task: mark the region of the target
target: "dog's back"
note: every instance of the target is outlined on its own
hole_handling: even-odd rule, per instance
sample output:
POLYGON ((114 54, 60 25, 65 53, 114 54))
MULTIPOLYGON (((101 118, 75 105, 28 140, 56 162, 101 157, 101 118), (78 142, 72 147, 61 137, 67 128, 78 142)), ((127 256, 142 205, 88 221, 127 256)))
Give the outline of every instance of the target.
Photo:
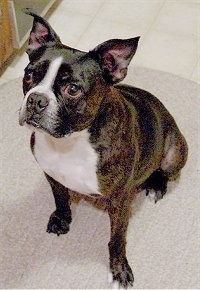
POLYGON ((174 119, 160 100, 150 93, 142 89, 127 85, 120 84, 115 86, 115 87, 122 95, 131 110, 131 106, 134 110, 134 118, 136 118, 139 128, 137 138, 141 136, 139 144, 140 146, 140 157, 138 166, 138 170, 134 176, 134 180, 138 180, 138 185, 143 180, 150 176, 149 167, 154 172, 153 168, 158 167, 155 169, 162 169, 170 180, 175 180, 180 170, 185 165, 187 158, 187 153, 188 149, 187 144, 174 119), (157 165, 157 160, 160 164, 160 166, 157 165))

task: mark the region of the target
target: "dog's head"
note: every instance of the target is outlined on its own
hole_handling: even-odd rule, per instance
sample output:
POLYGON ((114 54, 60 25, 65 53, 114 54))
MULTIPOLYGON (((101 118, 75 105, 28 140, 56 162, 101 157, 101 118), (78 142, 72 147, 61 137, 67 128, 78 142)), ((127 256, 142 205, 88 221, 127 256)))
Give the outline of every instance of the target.
POLYGON ((128 66, 137 48, 139 37, 124 40, 116 39, 107 41, 99 45, 93 50, 89 52, 84 52, 74 49, 62 44, 58 36, 47 22, 30 9, 26 9, 26 13, 34 17, 33 26, 30 35, 28 47, 27 51, 30 61, 25 70, 23 81, 23 85, 24 97, 20 111, 20 116, 19 121, 21 126, 25 123, 44 131, 55 137, 59 138, 65 136, 71 132, 78 131, 88 128, 98 114, 99 107, 109 88, 114 84, 124 79, 126 75, 128 66))

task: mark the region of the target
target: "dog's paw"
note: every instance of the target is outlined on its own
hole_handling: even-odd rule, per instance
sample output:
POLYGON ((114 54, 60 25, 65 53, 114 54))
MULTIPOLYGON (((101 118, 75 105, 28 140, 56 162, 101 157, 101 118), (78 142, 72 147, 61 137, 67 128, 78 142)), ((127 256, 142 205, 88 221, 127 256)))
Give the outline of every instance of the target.
POLYGON ((58 235, 59 236, 61 234, 66 234, 69 230, 70 229, 69 224, 70 224, 72 220, 71 216, 64 215, 59 214, 56 210, 50 217, 47 227, 47 232, 49 233, 53 233, 58 235))
POLYGON ((119 285, 121 284, 117 281, 114 281, 113 279, 113 275, 109 270, 108 277, 108 283, 110 287, 110 289, 124 290, 124 288, 119 285))
POLYGON ((168 177, 166 175, 163 170, 157 170, 146 180, 145 185, 146 192, 146 196, 149 196, 150 200, 154 199, 156 204, 160 199, 162 199, 165 194, 166 194, 167 190, 168 177))
POLYGON ((127 289, 130 285, 131 287, 133 286, 134 278, 132 271, 126 259, 125 262, 122 264, 118 263, 114 263, 111 267, 111 271, 108 276, 108 281, 112 288, 113 289, 127 289))
POLYGON ((147 195, 150 201, 154 201, 156 204, 159 200, 163 199, 163 195, 164 196, 166 192, 160 191, 155 191, 152 189, 146 189, 146 197, 147 195))

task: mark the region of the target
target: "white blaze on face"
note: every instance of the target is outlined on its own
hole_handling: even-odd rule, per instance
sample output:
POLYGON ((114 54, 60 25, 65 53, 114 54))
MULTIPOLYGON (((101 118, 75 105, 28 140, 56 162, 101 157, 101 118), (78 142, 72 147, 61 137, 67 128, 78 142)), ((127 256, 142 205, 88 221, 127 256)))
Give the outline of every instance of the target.
POLYGON ((63 58, 61 56, 57 58, 53 61, 52 62, 49 67, 45 76, 41 83, 41 85, 47 88, 47 89, 52 88, 53 85, 59 69, 62 63, 63 58))
POLYGON ((22 120, 26 110, 26 106, 27 100, 28 98, 31 93, 43 93, 47 97, 49 101, 49 103, 48 107, 50 111, 53 106, 53 105, 56 101, 56 98, 52 90, 52 87, 53 85, 59 69, 62 63, 63 59, 61 56, 52 61, 42 81, 36 86, 28 91, 23 100, 22 105, 20 111, 20 120, 21 118, 22 120))

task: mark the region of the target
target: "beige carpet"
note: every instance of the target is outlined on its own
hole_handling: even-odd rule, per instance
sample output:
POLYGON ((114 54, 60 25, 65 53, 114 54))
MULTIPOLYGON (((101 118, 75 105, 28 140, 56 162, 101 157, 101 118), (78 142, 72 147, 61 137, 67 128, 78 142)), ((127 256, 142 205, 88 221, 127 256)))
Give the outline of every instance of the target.
MULTIPOLYGON (((66 235, 59 237, 45 233, 49 216, 54 209, 54 202, 49 186, 29 150, 29 140, 30 132, 18 125, 18 110, 22 101, 21 79, 17 79, 0 86, 1 150, 1 174, 0 219, 1 226, 0 237, 0 288, 60 288, 87 289, 110 288, 107 281, 108 263, 108 254, 107 245, 109 238, 109 221, 106 213, 97 210, 84 203, 73 206, 73 219, 70 232, 66 235)), ((189 144, 189 158, 178 185, 170 185, 169 193, 156 205, 145 196, 144 192, 139 196, 133 208, 134 214, 130 221, 127 250, 129 261, 132 267, 135 278, 134 289, 161 289, 200 288, 200 255, 200 229, 199 225, 200 217, 200 202, 198 158, 200 152, 198 142, 199 126, 198 128, 200 102, 199 87, 194 83, 169 74, 140 68, 130 68, 127 82, 148 90, 157 95, 175 117, 178 124, 189 144)))

